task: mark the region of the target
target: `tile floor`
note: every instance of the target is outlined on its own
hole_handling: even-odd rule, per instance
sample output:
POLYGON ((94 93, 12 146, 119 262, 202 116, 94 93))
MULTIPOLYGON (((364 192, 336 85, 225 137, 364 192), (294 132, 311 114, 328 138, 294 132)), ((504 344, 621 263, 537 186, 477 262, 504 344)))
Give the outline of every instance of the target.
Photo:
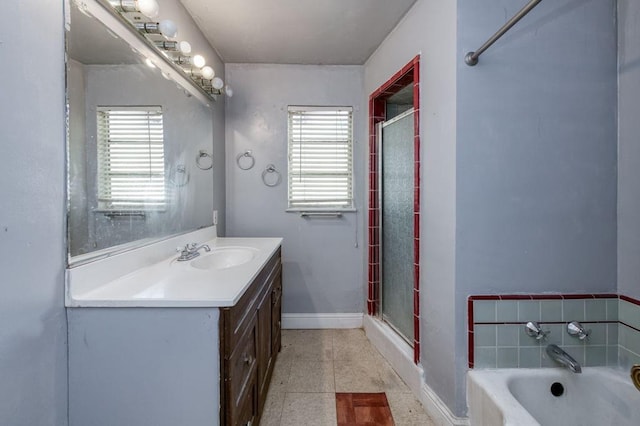
POLYGON ((346 329, 344 330, 282 330, 282 349, 276 362, 261 423, 262 426, 302 426, 333 426, 337 424, 335 392, 385 392, 396 426, 430 426, 434 424, 414 395, 367 339, 362 329, 346 329))

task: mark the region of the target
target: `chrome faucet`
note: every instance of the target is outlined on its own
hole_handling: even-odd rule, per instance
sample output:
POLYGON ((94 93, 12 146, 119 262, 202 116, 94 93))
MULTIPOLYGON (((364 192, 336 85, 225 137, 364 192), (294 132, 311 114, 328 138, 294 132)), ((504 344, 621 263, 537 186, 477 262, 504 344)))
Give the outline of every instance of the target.
POLYGON ((591 331, 584 328, 584 326, 577 321, 573 321, 567 324, 567 333, 572 336, 580 339, 581 340, 589 340, 589 338, 591 331))
POLYGON ((572 357, 566 352, 555 344, 549 344, 546 348, 546 352, 551 359, 567 368, 575 373, 581 373, 581 367, 579 363, 572 357))
POLYGON ((183 247, 179 247, 175 250, 180 253, 179 258, 178 256, 177 261, 187 261, 199 256, 200 254, 199 250, 203 248, 206 252, 210 252, 210 248, 207 244, 203 244, 199 246, 195 243, 188 243, 183 247))
POLYGON ((537 340, 545 340, 550 331, 543 331, 541 326, 535 321, 528 321, 525 326, 525 331, 528 336, 536 339, 537 340))

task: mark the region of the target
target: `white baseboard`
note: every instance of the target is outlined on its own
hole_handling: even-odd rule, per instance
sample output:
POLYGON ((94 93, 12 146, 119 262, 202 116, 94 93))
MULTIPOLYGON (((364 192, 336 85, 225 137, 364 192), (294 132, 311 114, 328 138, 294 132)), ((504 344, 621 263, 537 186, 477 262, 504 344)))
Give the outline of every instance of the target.
POLYGON ((455 417, 448 407, 430 387, 424 382, 420 398, 423 405, 436 425, 443 426, 469 426, 470 422, 468 418, 455 417))
POLYGON ((424 375, 422 367, 413 363, 413 349, 389 327, 377 319, 367 315, 363 320, 364 329, 370 341, 386 359, 392 367, 409 387, 413 393, 421 402, 436 425, 441 426, 466 426, 470 424, 468 418, 462 418, 456 417, 439 397, 423 380, 424 375))
POLYGON ((333 314, 327 313, 305 314, 288 314, 282 313, 282 329, 337 329, 362 328, 363 324, 363 313, 343 313, 333 314))

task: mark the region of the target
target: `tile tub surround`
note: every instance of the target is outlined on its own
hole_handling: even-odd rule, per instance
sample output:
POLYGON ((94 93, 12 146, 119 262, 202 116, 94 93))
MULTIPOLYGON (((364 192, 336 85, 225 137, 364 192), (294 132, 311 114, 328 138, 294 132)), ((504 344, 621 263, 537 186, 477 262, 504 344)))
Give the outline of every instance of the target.
MULTIPOLYGON (((545 294, 541 295, 471 295, 468 300, 468 352, 469 368, 535 368, 557 366, 554 362, 548 359, 544 350, 547 344, 554 343, 558 344, 584 366, 618 365, 618 341, 620 324, 618 311, 621 301, 616 294, 545 294), (592 330, 588 341, 582 341, 567 334, 565 324, 571 321, 579 321, 588 329, 592 330), (541 342, 526 335, 524 331, 524 324, 529 321, 538 321, 543 329, 551 331, 546 340, 541 342)), ((640 305, 634 305, 637 309, 638 324, 640 322, 640 305)), ((640 350, 637 346, 631 345, 633 349, 640 350)), ((640 334, 635 328, 633 333, 640 334)), ((631 352, 634 356, 638 352, 631 352)))
POLYGON ((629 369, 633 364, 640 364, 640 301, 621 294, 619 304, 619 323, 618 338, 619 360, 619 365, 625 369, 629 369))

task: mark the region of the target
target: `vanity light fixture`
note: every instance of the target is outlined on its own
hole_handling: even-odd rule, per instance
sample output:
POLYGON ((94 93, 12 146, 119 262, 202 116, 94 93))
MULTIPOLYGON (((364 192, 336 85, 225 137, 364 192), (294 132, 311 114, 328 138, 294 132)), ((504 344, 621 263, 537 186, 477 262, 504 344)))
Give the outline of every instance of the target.
POLYGON ((136 29, 140 32, 148 34, 161 34, 159 26, 159 23, 155 22, 135 22, 134 25, 136 29))
POLYGON ((159 6, 156 0, 136 0, 137 7, 140 12, 141 13, 151 19, 155 19, 159 13, 159 6))
POLYGON ((180 41, 178 44, 178 51, 184 55, 187 55, 191 53, 191 46, 189 42, 185 41, 180 41))
POLYGON ((168 19, 159 22, 159 29, 162 34, 166 37, 169 38, 173 38, 177 36, 178 30, 176 24, 172 21, 168 19))
POLYGON ((209 66, 204 66, 201 71, 202 71, 202 75, 203 79, 205 79, 210 80, 214 78, 215 74, 214 69, 209 66))
POLYGON ((202 68, 204 67, 206 63, 205 59, 202 55, 196 54, 198 55, 193 56, 192 60, 192 64, 197 68, 202 68))
POLYGON ((151 19, 155 19, 159 14, 159 6, 156 0, 109 0, 110 5, 117 10, 124 12, 138 12, 151 19))
POLYGON ((212 87, 217 90, 221 90, 224 86, 224 83, 222 79, 218 77, 214 77, 212 81, 212 87))
POLYGON ((159 23, 157 22, 135 22, 134 25, 138 31, 147 34, 158 34, 168 38, 174 38, 177 34, 177 26, 172 21, 168 20, 164 20, 159 23))
MULTIPOLYGON (((215 76, 215 70, 210 66, 206 66, 206 60, 201 54, 190 56, 192 49, 190 43, 185 41, 166 40, 175 38, 179 31, 174 21, 166 19, 156 23, 156 19, 159 15, 159 6, 157 0, 99 0, 100 2, 107 3, 131 25, 135 28, 140 35, 171 61, 178 66, 190 77, 193 82, 205 92, 211 95, 219 95, 224 94, 230 97, 233 95, 233 91, 229 85, 225 85, 223 80, 215 76)), ((151 67, 155 67, 154 63, 149 59, 144 62, 151 67)), ((166 78, 170 78, 169 74, 163 73, 166 78)))

